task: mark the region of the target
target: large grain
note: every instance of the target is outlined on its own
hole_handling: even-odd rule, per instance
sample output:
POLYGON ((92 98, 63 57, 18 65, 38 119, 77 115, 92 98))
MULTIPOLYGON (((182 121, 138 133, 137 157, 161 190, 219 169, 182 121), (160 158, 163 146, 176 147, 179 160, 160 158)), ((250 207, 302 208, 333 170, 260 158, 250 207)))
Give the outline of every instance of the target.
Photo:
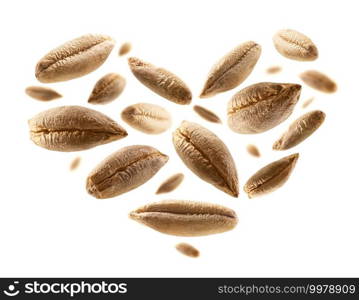
POLYGON ((200 236, 221 233, 232 229, 237 225, 238 221, 236 213, 232 210, 223 206, 211 203, 177 200, 164 200, 164 201, 152 203, 139 208, 136 210, 130 213, 130 218, 149 227, 162 233, 179 236, 200 236))
POLYGON ((156 149, 152 147, 143 145, 126 146, 109 156, 97 165, 87 177, 86 188, 89 194, 99 199, 111 198, 122 194, 132 190, 142 185, 154 176, 168 160, 168 156, 160 152, 156 149))
POLYGON ((229 127, 235 132, 245 134, 252 134, 264 132, 276 126, 286 120, 291 114, 295 106, 299 99, 301 90, 301 86, 297 84, 283 83, 277 83, 263 82, 248 86, 235 94, 229 102, 227 110, 229 127))
POLYGON ((127 136, 127 131, 114 121, 100 112, 80 106, 62 106, 49 109, 38 114, 29 120, 30 136, 31 140, 37 145, 46 149, 50 150, 67 152, 84 150, 120 139, 127 136))
POLYGON ((181 125, 173 134, 173 143, 178 154, 186 166, 193 172, 203 180, 234 197, 238 197, 239 191, 238 184, 238 180, 236 168, 234 161, 227 147, 218 136, 207 129, 195 123, 183 121, 181 125))

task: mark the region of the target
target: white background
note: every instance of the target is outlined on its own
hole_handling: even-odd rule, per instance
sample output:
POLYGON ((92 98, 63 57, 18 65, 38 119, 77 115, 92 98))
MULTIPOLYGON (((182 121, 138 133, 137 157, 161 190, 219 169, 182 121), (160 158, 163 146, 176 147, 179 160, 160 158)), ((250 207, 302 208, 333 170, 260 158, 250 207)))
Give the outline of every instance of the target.
POLYGON ((132 1, 6 1, 0 3, 1 53, 0 74, 1 78, 0 235, 0 276, 359 276, 359 250, 358 145, 358 19, 356 1, 132 1), (274 129, 259 135, 238 135, 226 127, 226 105, 231 96, 241 88, 260 81, 299 82, 298 74, 308 69, 318 69, 336 80, 339 88, 337 93, 330 95, 317 92, 304 85, 300 101, 290 119, 274 129), (116 120, 127 129, 129 136, 122 140, 78 153, 51 152, 36 146, 29 140, 27 120, 40 111, 59 105, 82 105, 100 110, 116 120), (206 237, 186 238, 163 235, 127 218, 130 211, 146 203, 168 198, 209 201, 235 209, 239 217, 239 225, 231 232, 206 237), (70 81, 48 85, 63 94, 64 98, 48 103, 39 102, 26 96, 23 90, 30 85, 39 85, 34 75, 35 64, 47 52, 62 43, 86 33, 101 33, 111 35, 116 41, 116 47, 102 67, 87 76, 70 81), (173 148, 170 135, 183 119, 198 122, 219 135, 228 146, 236 162, 240 180, 241 192, 239 199, 232 198, 196 177, 183 165, 173 148), (85 178, 92 168, 109 154, 125 145, 146 144, 154 146, 171 157, 169 162, 146 184, 131 192, 112 199, 98 200, 85 193, 85 178), (193 104, 203 105, 216 112, 225 121, 223 125, 211 124, 199 118, 190 107, 177 105, 158 96, 140 84, 129 71, 126 57, 117 57, 118 47, 127 40, 133 44, 133 55, 170 70, 181 77, 190 87, 194 95, 193 104), (249 39, 262 44, 262 55, 252 74, 239 88, 208 99, 197 98, 208 72, 215 62, 234 47, 249 39), (270 195, 249 200, 241 188, 249 177, 265 164, 295 152, 300 152, 300 158, 291 177, 285 186, 270 195), (159 136, 146 135, 127 126, 120 118, 121 109, 136 102, 148 102, 162 105, 172 113, 173 124, 170 130, 159 136), (283 152, 271 151, 272 144, 294 119, 310 109, 321 109, 328 115, 325 123, 313 136, 292 150, 283 152), (318 46, 320 58, 313 62, 295 62, 280 56, 273 47, 272 35, 281 28, 293 28, 308 35, 318 46), (105 106, 89 106, 86 101, 95 82, 108 72, 117 72, 127 78, 127 86, 120 98, 105 106), (184 172, 185 179, 181 186, 171 194, 158 196, 154 193, 160 183, 175 172, 184 172), (201 258, 193 259, 180 255, 174 247, 177 242, 189 242, 201 250, 201 258), (255 143, 263 153, 260 159, 250 157, 245 148, 248 143, 255 143), (79 154, 83 159, 78 171, 69 172, 69 164, 79 154), (277 75, 267 75, 264 70, 271 65, 281 65, 284 71, 277 75), (304 111, 301 107, 302 103, 313 95, 316 101, 304 111))

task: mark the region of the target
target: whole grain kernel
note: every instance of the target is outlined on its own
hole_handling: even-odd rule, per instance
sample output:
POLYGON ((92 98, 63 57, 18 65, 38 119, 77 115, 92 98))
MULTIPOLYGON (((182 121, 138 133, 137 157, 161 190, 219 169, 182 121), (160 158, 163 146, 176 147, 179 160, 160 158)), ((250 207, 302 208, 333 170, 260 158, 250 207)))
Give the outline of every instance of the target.
POLYGON ((79 166, 81 161, 81 157, 79 156, 75 158, 74 158, 71 163, 70 166, 70 171, 72 171, 76 170, 79 166))
POLYGON ((88 100, 88 103, 95 104, 106 104, 114 100, 122 93, 124 89, 126 84, 126 80, 120 75, 115 73, 109 73, 98 80, 94 87, 88 100))
POLYGON ((271 163, 267 165, 255 173, 247 182, 244 187, 244 191, 247 193, 249 198, 252 198, 273 192, 274 191, 285 184, 293 170, 299 157, 299 153, 296 153, 271 163))
POLYGON ((143 145, 126 146, 109 156, 97 165, 87 177, 86 188, 89 194, 99 199, 111 198, 122 194, 132 190, 144 184, 156 174, 168 161, 168 156, 160 152, 156 149, 152 147, 143 145))
POLYGON ((162 68, 157 67, 151 64, 134 57, 128 59, 129 66, 131 70, 134 75, 141 83, 154 92, 163 97, 175 103, 183 105, 190 104, 192 97, 191 92, 187 86, 179 77, 172 73, 162 68))
POLYGON ((261 54, 261 46, 253 41, 248 41, 241 44, 229 52, 214 65, 210 71, 200 96, 202 98, 210 97, 222 92, 230 90, 238 86, 250 75, 256 64, 261 54))
POLYGON ((307 113, 303 115, 292 123, 289 127, 287 131, 273 144, 273 150, 286 150, 291 148, 297 145, 306 139, 310 136, 321 126, 325 119, 325 113, 319 110, 315 110, 307 113))
POLYGON ((162 233, 179 236, 200 236, 221 233, 231 230, 237 225, 238 221, 236 213, 232 210, 226 207, 211 203, 177 200, 166 200, 158 202, 152 203, 141 207, 129 214, 130 218, 151 228, 162 233))
POLYGON ((148 103, 139 103, 128 106, 124 109, 121 114, 122 119, 129 125, 134 128, 144 133, 151 134, 159 134, 164 132, 170 128, 171 124, 171 115, 167 110, 160 106, 148 103))
POLYGON ((217 188, 234 197, 238 197, 239 191, 238 184, 238 180, 236 168, 233 158, 225 144, 213 133, 207 129, 195 123, 183 121, 173 134, 173 143, 177 153, 180 157, 186 166, 200 178, 205 181, 213 185, 217 188))
POLYGON ((269 74, 276 74, 282 71, 282 67, 278 66, 272 66, 268 68, 267 67, 266 73, 269 74))
POLYGON ((178 173, 173 175, 164 181, 159 187, 156 192, 156 194, 168 193, 171 192, 177 188, 182 182, 184 178, 184 176, 182 173, 178 173))
POLYGON ((227 107, 228 123, 229 127, 235 132, 245 134, 250 134, 261 133, 271 129, 286 120, 291 114, 295 106, 299 99, 301 90, 301 86, 297 84, 285 83, 277 83, 263 82, 248 86, 235 94, 229 102, 227 107))
POLYGON ((25 89, 26 94, 31 97, 37 100, 42 101, 49 101, 60 98, 63 96, 56 91, 50 88, 37 86, 30 86, 25 89))
POLYGON ((65 81, 83 76, 95 70, 103 64, 114 47, 114 42, 110 37, 103 35, 96 35, 88 34, 67 42, 64 44, 52 50, 47 54, 36 64, 35 75, 40 82, 47 83, 65 81))
POLYGON ((285 29, 277 31, 273 38, 274 45, 278 52, 285 57, 291 59, 301 61, 312 61, 318 58, 318 50, 316 46, 309 37, 297 31, 290 29, 285 29))
POLYGON ((127 136, 126 130, 110 118, 98 111, 79 106, 62 106, 49 109, 38 114, 28 121, 30 132, 30 138, 35 144, 46 149, 50 150, 67 152, 85 150, 114 141, 121 139, 127 136))
POLYGON ((210 122, 215 123, 222 123, 220 119, 216 114, 209 110, 201 106, 197 105, 196 104, 193 108, 196 113, 204 119, 210 122))
POLYGON ((181 253, 186 256, 190 257, 195 258, 199 257, 200 253, 195 247, 187 243, 180 243, 176 245, 176 249, 181 253))
POLYGON ((119 56, 122 56, 127 54, 131 51, 132 47, 131 43, 127 42, 123 44, 122 44, 119 50, 119 56))
POLYGON ((300 74, 300 78, 308 85, 314 89, 327 93, 332 93, 336 92, 337 88, 337 86, 335 82, 330 78, 326 75, 320 72, 314 70, 309 70, 300 74))
POLYGON ((261 155, 260 156, 260 152, 257 147, 258 146, 256 146, 252 144, 248 144, 246 148, 248 153, 255 157, 260 157, 261 155))

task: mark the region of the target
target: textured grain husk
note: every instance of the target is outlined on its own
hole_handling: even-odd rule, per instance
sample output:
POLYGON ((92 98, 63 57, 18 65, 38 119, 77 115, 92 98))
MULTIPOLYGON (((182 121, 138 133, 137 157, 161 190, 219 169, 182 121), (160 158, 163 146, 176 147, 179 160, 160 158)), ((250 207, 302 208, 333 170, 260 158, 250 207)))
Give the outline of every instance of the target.
POLYGON ((229 52, 214 65, 210 71, 199 98, 204 98, 211 97, 219 93, 233 89, 242 83, 250 74, 254 68, 261 54, 261 46, 252 41, 248 41, 241 44, 229 52))
POLYGON ((44 111, 38 114, 28 121, 29 125, 31 140, 37 145, 46 149, 50 150, 67 152, 85 150, 100 145, 124 138, 127 134, 126 130, 110 118, 98 111, 79 106, 61 106, 44 111))
POLYGON ((181 253, 189 257, 195 258, 199 257, 200 253, 198 249, 197 249, 193 246, 187 243, 179 243, 176 245, 176 249, 181 253))
POLYGON ((124 109, 121 114, 122 120, 132 127, 144 133, 151 134, 158 134, 162 133, 170 128, 171 124, 171 115, 167 110, 160 106, 148 103, 138 103, 129 106, 124 109))
POLYGON ((94 104, 106 104, 111 102, 117 98, 124 90, 126 84, 126 80, 121 75, 114 73, 109 73, 98 80, 95 85, 88 100, 89 103, 94 104))
POLYGON ((337 91, 337 86, 335 82, 330 78, 326 75, 318 71, 314 70, 309 70, 300 74, 300 77, 306 84, 315 89, 325 93, 333 93, 337 91))
POLYGON ((41 59, 37 64, 35 70, 35 76, 40 82, 47 83, 65 81, 83 76, 95 70, 103 64, 114 47, 114 41, 109 36, 96 34, 97 35, 88 34, 72 40, 52 50, 41 59))
POLYGON ((168 193, 174 191, 182 182, 184 178, 184 176, 182 173, 178 173, 173 175, 164 181, 159 187, 156 192, 156 194, 168 193))
POLYGON ((215 123, 222 123, 221 120, 216 114, 209 110, 201 106, 197 105, 196 104, 193 108, 196 113, 204 119, 210 122, 215 123))
POLYGON ((63 96, 56 91, 50 88, 37 86, 30 86, 25 89, 26 94, 31 97, 37 100, 42 101, 49 101, 60 98, 63 96))
POLYGON ((273 145, 273 150, 286 150, 296 146, 313 134, 317 129, 321 126, 325 119, 325 113, 319 110, 315 110, 307 113, 303 115, 296 120, 290 125, 288 129, 273 145))
POLYGON ((295 106, 299 99, 301 90, 301 86, 297 84, 285 83, 277 83, 263 82, 248 86, 235 94, 229 102, 227 107, 228 125, 234 132, 245 134, 252 134, 261 133, 271 129, 286 120, 291 114, 295 106))
POLYGON ((130 213, 130 218, 149 227, 162 233, 179 236, 201 236, 220 233, 228 231, 232 229, 237 225, 238 221, 236 213, 230 209, 216 204, 201 202, 178 200, 165 200, 145 205, 130 213))
POLYGON ((234 197, 238 197, 239 191, 238 184, 238 180, 236 168, 234 161, 226 145, 213 133, 207 129, 195 123, 183 121, 181 125, 173 134, 173 143, 178 154, 186 166, 193 172, 203 180, 213 185, 228 194, 234 197))
POLYGON ((258 171, 252 176, 248 180, 244 187, 244 191, 247 193, 249 198, 252 198, 270 193, 283 186, 290 176, 294 168, 299 157, 299 153, 296 153, 271 163, 267 165, 258 171))
POLYGON ((135 145, 122 148, 105 159, 87 176, 86 187, 88 193, 98 199, 112 198, 132 190, 140 186, 145 183, 155 175, 168 160, 168 156, 160 152, 156 149, 152 147, 144 145, 135 145))
POLYGON ((179 77, 165 69, 157 67, 149 63, 143 61, 138 58, 130 57, 128 60, 129 66, 131 70, 134 75, 141 83, 154 92, 163 97, 175 103, 183 105, 190 104, 192 97, 191 91, 188 87, 179 77))
POLYGON ((293 60, 302 61, 312 61, 318 58, 318 50, 316 46, 309 37, 295 30, 289 29, 284 29, 278 31, 273 37, 274 45, 278 52, 285 57, 293 60))

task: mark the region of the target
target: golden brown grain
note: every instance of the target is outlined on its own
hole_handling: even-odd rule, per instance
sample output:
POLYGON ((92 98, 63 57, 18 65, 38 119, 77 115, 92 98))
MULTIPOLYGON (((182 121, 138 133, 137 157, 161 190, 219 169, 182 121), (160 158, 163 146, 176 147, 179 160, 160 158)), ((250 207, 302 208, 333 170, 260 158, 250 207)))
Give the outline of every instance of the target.
POLYGON ((151 90, 161 96, 175 103, 183 105, 190 104, 192 97, 191 92, 187 86, 179 77, 172 73, 162 68, 157 67, 151 64, 134 57, 130 57, 128 61, 130 68, 135 77, 144 85, 151 90))
POLYGON ((56 91, 52 89, 46 87, 34 86, 29 86, 31 87, 27 87, 25 91, 27 95, 37 100, 42 101, 49 101, 60 98, 63 96, 56 91))
POLYGON ((238 221, 236 213, 232 210, 223 206, 211 203, 177 200, 166 200, 145 205, 130 213, 130 218, 149 227, 162 233, 179 236, 200 236, 220 233, 231 230, 237 225, 238 221))
POLYGON ((284 185, 284 184, 288 179, 294 168, 300 154, 296 153, 271 163, 262 168, 253 175, 247 182, 244 187, 244 191, 248 194, 249 198, 253 198, 259 196, 272 192, 284 185))
POLYGON ((171 192, 177 188, 182 182, 184 178, 184 176, 182 173, 178 173, 173 175, 164 181, 159 187, 156 192, 156 194, 168 193, 171 192))
POLYGON ((95 70, 103 64, 114 47, 114 42, 110 37, 103 35, 94 35, 88 34, 70 41, 54 49, 47 54, 36 64, 35 75, 40 82, 47 83, 65 81, 83 76, 95 70))
POLYGON ((306 139, 310 136, 321 126, 325 119, 325 113, 319 110, 315 110, 307 113, 303 115, 292 123, 289 127, 287 131, 273 144, 273 150, 286 150, 291 148, 297 145, 306 139))
POLYGON ((156 149, 152 147, 143 145, 126 146, 109 156, 97 165, 87 177, 86 188, 89 194, 99 199, 111 198, 122 194, 132 190, 142 185, 154 176, 168 160, 168 156, 160 152, 156 149))
POLYGON ((258 149, 255 145, 251 144, 248 144, 246 148, 248 153, 255 157, 260 157, 260 153, 258 149))
POLYGON ((236 168, 234 161, 227 147, 218 136, 207 129, 195 123, 183 121, 181 125, 173 134, 173 143, 178 154, 186 166, 193 172, 203 180, 234 197, 238 197, 239 191, 238 184, 238 180, 236 168))
POLYGON ((283 67, 277 66, 272 66, 270 67, 266 70, 267 74, 276 74, 280 72, 281 72, 282 68, 283 67))
POLYGON ((236 93, 229 102, 227 110, 229 127, 235 132, 245 134, 261 133, 273 128, 287 119, 291 114, 295 106, 299 99, 301 90, 301 86, 297 84, 283 83, 277 83, 263 82, 261 83, 253 84, 236 93))
POLYGON ((196 104, 193 108, 196 113, 204 119, 210 122, 215 123, 222 123, 220 119, 216 114, 209 110, 201 106, 197 105, 196 104))
POLYGON ((49 109, 38 114, 29 120, 30 136, 31 140, 37 145, 46 149, 50 150, 67 152, 72 151, 77 151, 89 149, 96 146, 106 144, 113 141, 121 139, 127 136, 126 130, 110 118, 98 111, 79 106, 62 106, 49 109))
POLYGON ((297 31, 290 29, 285 29, 277 31, 273 38, 274 45, 278 52, 285 57, 291 59, 301 61, 312 61, 318 58, 318 50, 316 46, 312 41, 312 40, 305 35, 297 31))
POLYGON ((202 98, 210 97, 222 92, 230 90, 241 84, 250 74, 254 68, 261 54, 261 46, 252 41, 248 41, 241 44, 229 52, 214 65, 210 71, 200 96, 202 98))
POLYGON ((122 119, 129 125, 134 128, 144 133, 151 134, 159 134, 165 131, 170 128, 171 124, 171 115, 167 110, 160 106, 148 103, 139 103, 128 106, 124 109, 121 114, 122 119))
POLYGON ((309 70, 300 74, 300 78, 308 85, 314 89, 327 93, 332 93, 336 92, 337 88, 337 86, 335 82, 330 78, 326 75, 322 73, 315 70, 309 70))
POLYGON ((127 54, 131 51, 132 47, 131 43, 127 42, 123 44, 122 44, 119 50, 119 55, 122 56, 127 54))
POLYGON ((71 163, 70 166, 70 171, 72 171, 76 170, 79 166, 81 161, 81 157, 77 156, 79 157, 74 158, 71 163))
POLYGON ((124 89, 126 84, 126 80, 120 75, 115 73, 109 73, 97 81, 94 87, 88 100, 88 103, 95 104, 106 104, 114 100, 122 93, 124 89))
POLYGON ((191 245, 187 243, 180 243, 176 245, 176 249, 181 253, 189 257, 195 258, 199 257, 200 253, 196 248, 191 245))

